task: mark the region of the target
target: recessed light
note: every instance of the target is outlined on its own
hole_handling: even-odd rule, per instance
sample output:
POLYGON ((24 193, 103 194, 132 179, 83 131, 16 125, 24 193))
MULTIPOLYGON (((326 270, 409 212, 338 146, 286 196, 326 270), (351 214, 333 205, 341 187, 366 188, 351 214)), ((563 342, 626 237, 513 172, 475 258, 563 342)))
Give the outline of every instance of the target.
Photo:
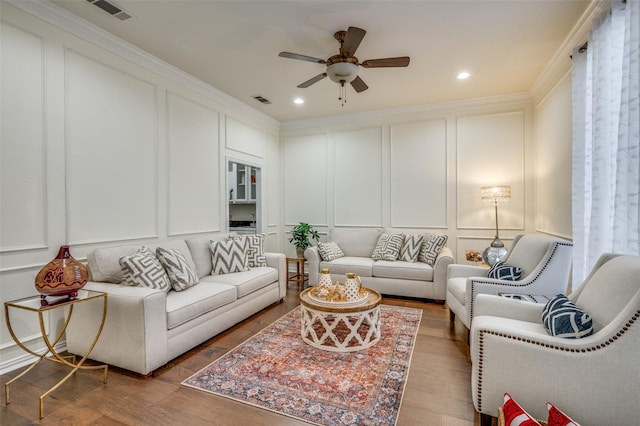
POLYGON ((304 104, 305 101, 301 98, 295 98, 294 101, 294 103, 300 105, 300 104, 304 104))
POLYGON ((466 79, 470 77, 470 73, 465 71, 466 72, 461 72, 457 75, 457 79, 462 80, 466 79))

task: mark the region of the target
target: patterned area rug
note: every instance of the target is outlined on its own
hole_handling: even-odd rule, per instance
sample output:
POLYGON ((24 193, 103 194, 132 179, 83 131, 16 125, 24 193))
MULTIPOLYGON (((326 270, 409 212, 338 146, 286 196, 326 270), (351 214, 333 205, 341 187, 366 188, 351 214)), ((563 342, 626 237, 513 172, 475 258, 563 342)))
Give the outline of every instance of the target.
POLYGON ((181 384, 319 425, 395 425, 398 416, 422 311, 418 309, 380 305, 381 340, 369 349, 347 353, 335 353, 314 348, 303 342, 300 336, 300 307, 296 308, 186 380, 181 384))

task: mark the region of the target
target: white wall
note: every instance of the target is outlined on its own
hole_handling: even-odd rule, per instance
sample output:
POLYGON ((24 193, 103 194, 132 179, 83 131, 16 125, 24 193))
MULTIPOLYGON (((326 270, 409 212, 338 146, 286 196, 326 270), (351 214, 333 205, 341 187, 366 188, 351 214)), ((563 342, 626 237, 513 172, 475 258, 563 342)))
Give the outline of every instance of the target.
POLYGON ((571 73, 567 72, 557 84, 535 107, 536 172, 536 230, 542 232, 566 238, 572 239, 572 197, 571 193, 572 165, 572 116, 571 73))
MULTIPOLYGON (((301 221, 310 223, 326 236, 332 227, 388 227, 415 232, 427 230, 448 235, 448 243, 459 261, 465 262, 464 252, 471 249, 480 251, 488 245, 495 233, 494 208, 480 199, 480 186, 508 183, 512 188, 512 200, 499 206, 500 232, 507 247, 514 234, 534 231, 534 187, 533 104, 528 94, 508 97, 495 98, 349 116, 285 123, 281 127, 283 150, 284 226, 287 231, 301 221)), ((287 253, 293 254, 293 248, 286 244, 287 253)))
MULTIPOLYGON (((212 88, 85 23, 76 27, 79 19, 69 14, 50 13, 52 4, 30 4, 26 7, 44 8, 43 20, 2 2, 1 84, 2 118, 0 167, 1 173, 0 298, 3 302, 36 294, 33 283, 38 270, 54 257, 61 244, 71 244, 71 254, 82 261, 94 247, 205 235, 227 230, 226 159, 235 158, 260 167, 266 180, 262 192, 267 238, 267 250, 281 251, 279 233, 279 123, 249 107, 223 95, 212 88)), ((0 373, 24 364, 29 358, 13 343, 4 321, 0 326, 0 373)), ((35 349, 43 348, 35 317, 16 316, 16 331, 35 349)), ((60 314, 46 318, 50 335, 60 328, 60 314)))

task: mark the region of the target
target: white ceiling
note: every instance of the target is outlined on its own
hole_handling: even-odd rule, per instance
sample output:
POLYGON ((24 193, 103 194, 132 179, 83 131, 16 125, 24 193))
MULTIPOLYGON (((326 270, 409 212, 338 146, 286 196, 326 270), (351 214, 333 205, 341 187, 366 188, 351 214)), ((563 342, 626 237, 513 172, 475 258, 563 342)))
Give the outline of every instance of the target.
POLYGON ((122 22, 84 0, 53 0, 60 6, 282 122, 339 114, 418 105, 454 100, 527 92, 560 46, 591 0, 514 0, 332 1, 322 0, 310 1, 112 0, 134 18, 122 22), (346 106, 340 106, 338 85, 326 78, 306 89, 297 89, 297 85, 324 71, 324 65, 278 57, 279 51, 287 51, 325 59, 338 52, 339 45, 332 35, 339 30, 345 30, 351 25, 368 31, 355 55, 361 60, 410 55, 412 63, 406 68, 360 68, 359 75, 370 88, 358 94, 348 85, 346 106), (252 99, 255 94, 271 100, 272 104, 265 106, 252 99), (455 75, 462 70, 471 72, 471 78, 461 81, 455 75), (307 102, 299 107, 291 101, 300 96, 307 102))

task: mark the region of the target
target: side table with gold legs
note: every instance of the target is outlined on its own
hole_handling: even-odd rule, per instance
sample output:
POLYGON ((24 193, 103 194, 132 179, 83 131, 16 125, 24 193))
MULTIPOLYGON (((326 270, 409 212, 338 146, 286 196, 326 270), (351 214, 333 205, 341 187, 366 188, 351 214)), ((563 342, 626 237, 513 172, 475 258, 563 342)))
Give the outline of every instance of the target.
POLYGON ((40 396, 39 407, 39 416, 41 420, 44 416, 44 398, 59 387, 79 369, 94 370, 103 369, 103 384, 107 381, 108 365, 95 365, 87 366, 83 365, 100 337, 107 313, 107 294, 102 292, 79 290, 76 298, 70 299, 65 298, 57 302, 41 306, 41 296, 37 295, 4 303, 5 316, 8 329, 12 337, 19 347, 38 358, 35 362, 24 371, 5 384, 5 403, 10 404, 10 397, 9 386, 30 371, 43 360, 48 360, 68 366, 72 369, 65 377, 40 396), (102 318, 94 339, 85 355, 77 362, 74 356, 62 356, 55 350, 55 346, 61 339, 72 317, 75 304, 102 299, 102 318), (17 309, 37 313, 42 337, 47 347, 47 351, 43 355, 35 352, 23 344, 16 335, 12 327, 10 312, 17 309), (63 327, 52 342, 46 331, 43 314, 48 311, 68 307, 63 327))

